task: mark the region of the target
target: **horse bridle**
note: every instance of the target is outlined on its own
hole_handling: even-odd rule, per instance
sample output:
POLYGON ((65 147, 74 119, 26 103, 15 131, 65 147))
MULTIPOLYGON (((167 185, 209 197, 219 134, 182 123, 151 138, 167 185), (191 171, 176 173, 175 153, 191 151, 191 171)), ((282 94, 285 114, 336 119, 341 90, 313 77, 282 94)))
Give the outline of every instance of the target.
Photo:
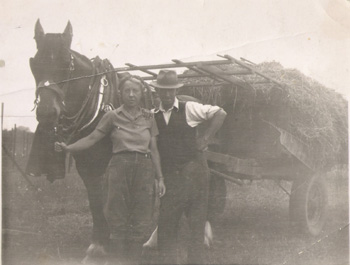
POLYGON ((33 112, 37 106, 39 102, 39 98, 40 94, 43 89, 49 89, 53 91, 58 97, 62 108, 65 109, 65 93, 68 89, 69 85, 69 82, 72 76, 72 73, 75 69, 74 62, 74 58, 72 54, 70 52, 70 62, 68 68, 68 74, 66 79, 57 83, 56 83, 51 80, 40 81, 38 85, 37 86, 35 94, 34 107, 32 110, 33 112), (64 83, 63 88, 58 85, 60 84, 64 83))
POLYGON ((71 53, 70 59, 71 57, 69 68, 68 78, 58 83, 56 83, 50 80, 41 81, 37 87, 36 94, 36 98, 34 102, 35 106, 33 111, 39 102, 40 92, 44 89, 49 89, 55 93, 59 100, 61 107, 64 110, 54 126, 55 133, 68 136, 69 140, 75 133, 80 132, 88 128, 96 119, 100 111, 102 110, 106 112, 114 108, 112 103, 105 104, 103 100, 106 88, 110 86, 106 74, 103 72, 96 74, 96 67, 94 63, 92 63, 92 74, 88 77, 91 77, 89 86, 89 90, 85 98, 79 111, 72 116, 66 116, 65 99, 66 93, 69 88, 70 81, 83 77, 72 78, 72 73, 74 70, 74 58, 71 53), (94 111, 85 123, 81 123, 85 110, 90 98, 96 94, 91 93, 93 87, 97 89, 93 91, 97 91, 96 106, 94 111), (100 76, 100 79, 96 80, 96 76, 100 76), (64 83, 63 87, 58 85, 64 83))

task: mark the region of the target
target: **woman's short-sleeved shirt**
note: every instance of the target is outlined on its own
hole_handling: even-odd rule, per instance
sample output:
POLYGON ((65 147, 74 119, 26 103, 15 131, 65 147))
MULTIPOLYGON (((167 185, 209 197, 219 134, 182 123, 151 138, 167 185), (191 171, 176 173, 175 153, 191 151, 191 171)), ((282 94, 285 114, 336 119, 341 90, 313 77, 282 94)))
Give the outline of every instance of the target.
POLYGON ((99 131, 106 135, 110 135, 113 145, 113 153, 116 153, 124 151, 135 151, 145 153, 151 152, 149 148, 151 137, 158 135, 158 129, 153 114, 148 110, 141 108, 139 113, 134 117, 127 112, 122 104, 122 106, 115 110, 107 112, 102 118, 96 128, 99 131))

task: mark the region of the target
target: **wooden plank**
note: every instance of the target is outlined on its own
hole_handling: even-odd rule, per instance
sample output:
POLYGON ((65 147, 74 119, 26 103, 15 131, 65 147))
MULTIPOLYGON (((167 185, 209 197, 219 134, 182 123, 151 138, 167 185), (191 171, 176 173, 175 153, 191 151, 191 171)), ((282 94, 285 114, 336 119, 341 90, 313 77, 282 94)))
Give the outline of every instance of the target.
POLYGON ((309 146, 287 131, 279 127, 268 121, 264 120, 263 121, 267 123, 280 132, 280 141, 283 146, 293 155, 306 166, 311 169, 315 171, 315 164, 313 160, 311 155, 309 146))
MULTIPOLYGON (((195 73, 193 74, 179 74, 178 77, 179 79, 184 78, 194 78, 203 77, 207 77, 211 78, 212 74, 204 73, 195 73)), ((253 73, 249 70, 237 70, 235 71, 226 71, 222 73, 225 75, 248 75, 253 73)), ((156 78, 156 76, 149 76, 145 77, 141 77, 145 80, 155 80, 156 78)), ((140 71, 142 71, 141 69, 140 71)))
MULTIPOLYGON (((203 83, 195 83, 191 84, 185 84, 181 87, 183 88, 190 87, 212 87, 221 86, 225 84, 226 83, 217 83, 213 84, 203 83)), ((155 87, 151 85, 153 84, 147 84, 150 86, 155 87)))
MULTIPOLYGON (((194 65, 196 66, 188 66, 187 68, 196 72, 200 74, 206 74, 206 72, 200 69, 198 69, 197 65, 199 64, 194 65)), ((209 74, 209 77, 216 81, 220 81, 221 80, 217 78, 211 74, 209 74)), ((183 64, 183 62, 179 60, 175 59, 172 60, 172 61, 178 64, 183 64)))
MULTIPOLYGON (((158 69, 182 67, 187 68, 196 72, 197 73, 191 74, 179 74, 177 78, 190 78, 207 77, 213 79, 219 83, 213 84, 187 84, 186 87, 190 86, 203 87, 218 86, 223 85, 228 83, 236 85, 242 88, 253 88, 252 85, 257 84, 263 84, 273 82, 283 85, 269 77, 262 74, 256 70, 245 63, 237 60, 229 55, 222 56, 217 55, 227 60, 198 61, 185 63, 179 60, 173 60, 174 64, 163 64, 155 65, 137 66, 128 62, 127 65, 130 67, 119 68, 115 68, 115 72, 132 71, 141 71, 150 75, 150 76, 143 77, 143 80, 154 80, 157 78, 157 74, 149 69, 158 69), (250 74, 256 74, 261 76, 266 80, 261 80, 254 82, 246 82, 234 76, 244 75, 248 75, 250 74), (224 71, 217 67, 217 65, 231 64, 233 63, 237 64, 244 69, 233 70, 229 71, 224 71)), ((252 63, 245 59, 241 59, 247 62, 252 63)))
POLYGON ((263 168, 259 165, 258 164, 255 159, 242 159, 228 155, 214 152, 210 151, 206 151, 205 153, 207 160, 208 160, 215 163, 222 164, 226 165, 226 169, 230 172, 247 175, 254 176, 257 178, 261 177, 263 168))
MULTIPOLYGON (((157 74, 148 70, 144 69, 143 70, 139 70, 150 75, 154 77, 157 77, 157 74)), ((124 64, 130 67, 136 67, 136 65, 128 63, 126 63, 124 64)))
MULTIPOLYGON (((239 69, 241 70, 227 71, 223 71, 222 74, 225 75, 248 75, 253 74, 253 72, 249 70, 243 69, 239 69)), ((207 73, 203 73, 201 74, 180 74, 179 73, 178 78, 183 78, 200 77, 209 77, 212 75, 207 73)))
POLYGON ((228 59, 241 66, 252 71, 256 74, 264 78, 269 80, 274 83, 280 86, 281 87, 285 87, 286 85, 281 83, 278 81, 263 74, 259 71, 250 66, 243 62, 236 59, 229 55, 223 55, 225 56, 217 55, 220 57, 228 59))
POLYGON ((309 150, 309 147, 298 140, 298 139, 288 132, 280 128, 277 130, 279 130, 281 134, 280 139, 281 144, 292 154, 308 167, 313 170, 315 170, 315 166, 311 158, 309 150))
POLYGON ((221 177, 229 181, 239 185, 240 186, 244 185, 243 184, 243 181, 232 176, 227 175, 213 169, 210 169, 210 173, 216 176, 221 177))
POLYGON ((184 88, 189 87, 212 87, 221 86, 225 84, 226 83, 216 83, 212 84, 204 83, 195 83, 191 84, 186 84, 183 86, 184 88))
POLYGON ((258 65, 253 62, 246 59, 242 57, 240 57, 241 60, 253 65, 258 65))
POLYGON ((190 66, 195 66, 199 64, 208 65, 218 65, 229 64, 233 63, 229 60, 225 59, 226 60, 219 60, 205 61, 187 62, 182 62, 177 64, 173 63, 169 64, 147 65, 142 66, 124 67, 114 68, 115 73, 116 72, 124 72, 128 71, 145 70, 159 69, 172 68, 187 68, 190 66))
POLYGON ((198 66, 198 68, 212 74, 229 83, 239 86, 239 87, 244 89, 248 88, 252 88, 251 85, 246 82, 245 82, 234 76, 227 76, 224 74, 223 73, 224 71, 215 66, 205 65, 200 65, 202 66, 198 66))

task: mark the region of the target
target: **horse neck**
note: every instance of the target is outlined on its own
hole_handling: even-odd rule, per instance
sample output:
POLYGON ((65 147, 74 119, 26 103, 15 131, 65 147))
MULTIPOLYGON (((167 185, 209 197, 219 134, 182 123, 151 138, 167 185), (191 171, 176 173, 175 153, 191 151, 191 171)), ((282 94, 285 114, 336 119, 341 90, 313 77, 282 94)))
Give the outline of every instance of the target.
POLYGON ((80 109, 86 97, 89 90, 89 87, 93 73, 93 66, 90 60, 86 57, 72 50, 71 49, 71 53, 74 59, 74 70, 71 72, 70 81, 69 81, 65 99, 66 109, 68 116, 72 116, 76 114, 80 109))

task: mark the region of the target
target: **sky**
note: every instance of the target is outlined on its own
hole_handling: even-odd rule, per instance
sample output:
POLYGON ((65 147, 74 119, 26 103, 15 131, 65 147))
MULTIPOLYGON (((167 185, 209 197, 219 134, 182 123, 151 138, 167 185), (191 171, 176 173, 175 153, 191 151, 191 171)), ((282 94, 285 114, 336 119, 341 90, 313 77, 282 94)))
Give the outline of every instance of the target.
POLYGON ((0 102, 4 102, 4 129, 10 129, 15 125, 29 127, 33 132, 36 127, 35 113, 31 111, 33 107, 35 84, 29 65, 29 58, 36 54, 36 45, 33 39, 35 22, 39 17, 45 33, 63 33, 69 19, 73 28, 72 49, 90 58, 97 56, 101 58, 108 58, 115 67, 122 67, 126 62, 138 65, 170 63, 173 58, 186 61, 218 59, 215 54, 228 54, 236 58, 243 57, 257 63, 265 61, 276 61, 288 68, 295 68, 330 88, 334 89, 349 99, 350 90, 350 0, 169 0, 102 0, 98 1, 84 0, 0 0, 0 12, 1 18, 0 29, 0 102))

